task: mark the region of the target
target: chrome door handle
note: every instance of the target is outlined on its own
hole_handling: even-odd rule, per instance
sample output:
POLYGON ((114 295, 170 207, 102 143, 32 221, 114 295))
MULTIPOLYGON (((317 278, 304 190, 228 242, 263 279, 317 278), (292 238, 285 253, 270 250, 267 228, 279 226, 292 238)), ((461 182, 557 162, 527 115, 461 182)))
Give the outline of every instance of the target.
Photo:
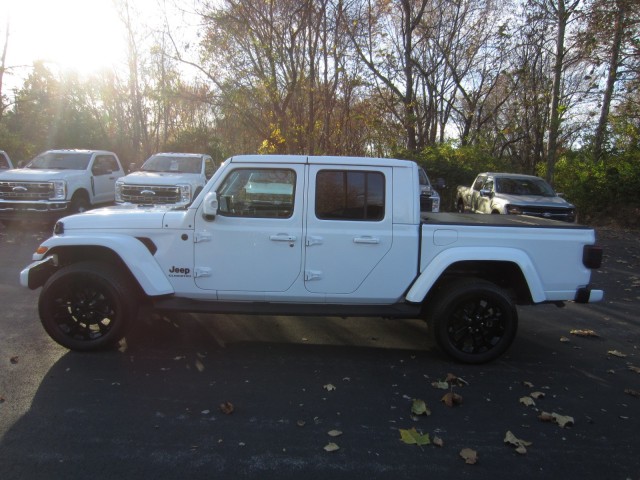
POLYGON ((353 240, 354 243, 363 244, 377 244, 381 243, 379 238, 366 236, 367 237, 355 237, 353 240))
POLYGON ((296 241, 296 237, 292 235, 282 234, 277 234, 275 235, 271 235, 270 238, 271 241, 292 242, 296 241))

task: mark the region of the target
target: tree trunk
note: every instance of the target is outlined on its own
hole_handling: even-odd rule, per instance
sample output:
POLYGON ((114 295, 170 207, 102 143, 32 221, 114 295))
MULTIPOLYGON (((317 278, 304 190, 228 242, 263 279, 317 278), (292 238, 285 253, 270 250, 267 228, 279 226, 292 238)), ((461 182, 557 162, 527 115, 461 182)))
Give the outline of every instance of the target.
POLYGON ((604 93, 600 115, 594 138, 594 156, 597 161, 601 158, 606 129, 613 92, 617 78, 618 66, 626 13, 624 0, 618 0, 616 3, 617 9, 614 26, 614 36, 611 48, 606 88, 604 93))
POLYGON ((557 158, 558 139, 560 128, 560 98, 561 82, 563 70, 565 33, 568 17, 564 0, 558 0, 558 5, 556 10, 558 23, 556 42, 556 55, 553 73, 554 75, 552 94, 552 102, 550 115, 549 134, 547 157, 547 167, 546 178, 549 183, 553 185, 553 180, 555 165, 557 158))

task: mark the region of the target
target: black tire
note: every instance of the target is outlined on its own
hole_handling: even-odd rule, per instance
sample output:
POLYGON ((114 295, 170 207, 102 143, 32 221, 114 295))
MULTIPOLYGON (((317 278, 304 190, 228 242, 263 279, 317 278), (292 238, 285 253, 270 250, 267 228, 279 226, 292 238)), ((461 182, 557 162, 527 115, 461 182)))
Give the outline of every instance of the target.
POLYGON ((429 302, 426 315, 430 333, 440 348, 454 359, 460 362, 472 364, 484 363, 498 358, 509 348, 515 337, 518 325, 518 316, 515 304, 505 291, 491 282, 474 278, 454 280, 444 285, 429 302))
POLYGON ((91 205, 86 195, 81 193, 77 193, 73 195, 69 208, 70 213, 74 214, 78 213, 82 213, 90 209, 91 205))
POLYGON ((128 325, 132 323, 137 315, 136 292, 132 281, 122 272, 118 271, 115 267, 102 262, 81 262, 64 267, 52 275, 45 284, 40 295, 38 307, 42 324, 49 335, 59 344, 71 350, 84 351, 98 350, 113 346, 124 337, 128 325))

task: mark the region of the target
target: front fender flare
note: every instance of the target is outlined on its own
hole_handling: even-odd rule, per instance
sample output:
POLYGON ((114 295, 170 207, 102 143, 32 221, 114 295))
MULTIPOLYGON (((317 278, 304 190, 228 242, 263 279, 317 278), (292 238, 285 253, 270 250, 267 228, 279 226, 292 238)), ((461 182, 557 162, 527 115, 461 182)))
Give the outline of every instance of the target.
POLYGON ((468 261, 494 261, 514 263, 520 268, 527 283, 533 302, 538 303, 546 300, 546 296, 539 276, 529 256, 522 250, 511 248, 485 247, 487 248, 450 248, 438 254, 420 274, 409 290, 406 296, 406 301, 417 303, 422 302, 430 290, 446 269, 454 263, 468 261))
POLYGON ((150 296, 164 295, 174 293, 174 289, 160 266, 143 243, 137 239, 128 235, 110 234, 102 234, 95 236, 67 234, 62 237, 51 237, 40 245, 47 248, 47 253, 41 254, 34 254, 33 259, 35 261, 43 259, 50 255, 50 251, 58 248, 81 247, 102 247, 110 250, 121 259, 128 268, 146 294, 150 296))

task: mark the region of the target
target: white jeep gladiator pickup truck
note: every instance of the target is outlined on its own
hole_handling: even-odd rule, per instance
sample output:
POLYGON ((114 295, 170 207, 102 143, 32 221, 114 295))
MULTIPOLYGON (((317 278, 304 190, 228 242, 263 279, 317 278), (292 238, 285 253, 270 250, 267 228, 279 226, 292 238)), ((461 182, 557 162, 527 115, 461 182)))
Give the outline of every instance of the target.
POLYGON ((39 246, 30 265, 19 274, 21 284, 32 289, 42 287, 38 308, 43 327, 54 340, 72 350, 92 350, 116 344, 136 319, 139 304, 149 304, 156 309, 209 313, 424 318, 439 346, 458 362, 482 363, 500 356, 513 341, 518 325, 517 305, 572 301, 584 303, 602 300, 604 291, 590 288, 591 269, 599 267, 603 256, 592 229, 574 224, 519 217, 461 215, 456 213, 428 213, 421 218, 419 199, 419 169, 414 162, 392 159, 250 155, 233 157, 224 162, 191 206, 178 208, 116 206, 62 218, 54 228, 54 235, 39 246))
POLYGON ((176 206, 182 206, 190 204, 199 193, 216 170, 216 166, 211 156, 204 154, 180 153, 158 153, 147 159, 138 171, 130 173, 116 182, 116 202, 146 205, 170 204, 176 206))
POLYGON ((96 150, 49 150, 38 155, 23 168, 0 172, 0 220, 10 220, 54 219, 65 215, 82 212, 96 206, 115 202, 115 181, 125 173, 116 154, 108 151, 96 150))

